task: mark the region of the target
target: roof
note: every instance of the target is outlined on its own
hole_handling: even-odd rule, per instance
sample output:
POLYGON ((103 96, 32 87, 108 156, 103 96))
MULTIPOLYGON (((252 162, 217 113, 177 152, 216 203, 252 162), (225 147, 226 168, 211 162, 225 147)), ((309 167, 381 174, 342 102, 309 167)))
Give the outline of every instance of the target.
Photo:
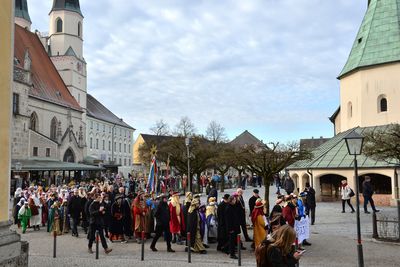
POLYGON ((15 25, 15 36, 14 49, 15 56, 23 67, 23 64, 26 50, 28 49, 31 62, 31 77, 32 85, 29 91, 29 95, 49 102, 81 111, 81 108, 66 86, 54 65, 45 50, 38 36, 16 24, 15 25))
POLYGON ((71 12, 76 12, 82 16, 83 16, 81 11, 80 8, 79 0, 54 0, 53 2, 53 6, 51 11, 64 10, 73 11, 71 12))
MULTIPOLYGON (((365 127, 363 128, 359 127, 347 130, 347 131, 340 133, 318 147, 312 150, 312 158, 308 160, 301 160, 289 166, 288 169, 343 169, 354 168, 354 157, 348 154, 348 152, 344 137, 351 132, 354 131, 364 136, 367 132, 386 129, 391 125, 383 125, 385 126, 365 127)), ((381 168, 394 167, 396 165, 381 161, 375 160, 364 155, 361 155, 357 157, 359 168, 381 168)))
POLYGON ((76 163, 58 161, 46 160, 21 160, 13 159, 11 165, 11 170, 15 170, 16 163, 20 163, 21 169, 23 171, 48 171, 52 170, 54 171, 58 170, 73 171, 78 171, 101 170, 105 169, 101 167, 76 163))
POLYGON ((336 118, 339 114, 341 109, 340 106, 339 106, 329 119, 332 123, 335 123, 336 118))
POLYGON ((65 56, 72 56, 77 57, 75 52, 71 46, 70 46, 65 53, 65 56))
POLYGON ((15 3, 15 17, 23 18, 24 19, 31 23, 31 21, 28 10, 27 0, 16 0, 15 3))
POLYGON ((319 138, 303 139, 300 140, 300 149, 305 149, 310 150, 314 149, 318 147, 324 143, 330 140, 330 138, 322 138, 323 137, 319 138))
POLYGON ((252 145, 256 146, 260 145, 264 145, 263 144, 259 139, 249 132, 249 131, 246 130, 238 136, 229 143, 235 146, 243 146, 248 145, 246 146, 252 145))
POLYGON ((386 0, 382 1, 376 0, 371 0, 368 8, 363 20, 347 61, 343 69, 339 75, 339 79, 346 74, 359 68, 369 66, 400 61, 400 0, 386 0))
POLYGON ((90 94, 87 94, 87 115, 93 118, 104 121, 134 130, 136 130, 121 119, 118 117, 108 109, 90 94))
POLYGON ((176 138, 177 137, 171 136, 159 135, 141 134, 140 134, 145 142, 148 143, 159 144, 166 141, 176 138))

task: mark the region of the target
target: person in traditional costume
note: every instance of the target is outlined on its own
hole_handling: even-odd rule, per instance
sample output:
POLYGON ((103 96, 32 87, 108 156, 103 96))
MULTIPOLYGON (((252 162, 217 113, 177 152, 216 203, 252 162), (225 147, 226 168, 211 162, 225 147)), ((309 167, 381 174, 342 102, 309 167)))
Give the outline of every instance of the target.
POLYGON ((203 205, 200 205, 198 213, 199 214, 200 224, 200 233, 203 244, 205 248, 209 248, 208 243, 208 230, 206 218, 206 208, 205 204, 201 204, 203 205))
POLYGON ((109 231, 111 223, 112 218, 111 209, 111 202, 109 201, 109 197, 107 193, 102 193, 102 204, 105 208, 104 221, 104 227, 105 237, 108 238, 109 238, 109 231))
POLYGON ((40 196, 40 201, 42 217, 41 220, 41 221, 43 228, 48 220, 48 212, 49 212, 47 204, 46 193, 42 192, 40 196))
POLYGON ((131 205, 128 198, 126 197, 125 192, 125 188, 120 186, 119 190, 119 194, 116 196, 121 198, 121 206, 122 218, 123 234, 129 238, 130 240, 133 236, 133 230, 132 226, 133 222, 132 218, 131 205))
POLYGON ((61 231, 64 233, 69 233, 70 225, 70 217, 68 213, 68 203, 66 195, 64 193, 64 197, 60 207, 61 221, 61 231))
POLYGON ((133 202, 132 209, 133 209, 134 221, 134 231, 137 243, 141 243, 142 235, 142 231, 145 231, 146 225, 146 215, 147 209, 144 197, 144 192, 140 192, 133 202))
POLYGON ((19 213, 20 209, 24 206, 25 200, 24 198, 20 198, 20 199, 16 206, 15 205, 14 214, 14 224, 18 225, 18 228, 22 227, 21 226, 21 222, 19 218, 19 213))
POLYGON ((193 252, 197 252, 201 254, 206 254, 207 252, 203 244, 200 231, 200 224, 201 222, 199 214, 199 210, 200 202, 198 198, 194 198, 191 203, 191 205, 188 212, 188 231, 190 232, 191 236, 190 244, 190 248, 193 252))
POLYGON ((160 201, 155 210, 156 227, 155 232, 156 232, 155 236, 152 241, 150 248, 153 251, 157 251, 156 247, 155 246, 158 240, 164 232, 164 234, 165 240, 167 244, 167 251, 170 252, 175 252, 171 247, 171 236, 169 224, 170 218, 170 214, 168 205, 167 200, 168 200, 166 195, 162 194, 157 198, 161 200, 160 201))
POLYGON ((253 237, 255 249, 266 237, 266 234, 267 220, 265 216, 264 209, 265 206, 262 200, 260 198, 256 200, 254 208, 251 215, 251 219, 253 226, 253 237))
POLYGON ((146 223, 145 228, 146 238, 150 238, 152 233, 154 232, 154 217, 155 205, 154 194, 153 197, 149 194, 146 194, 146 208, 147 208, 145 217, 145 221, 146 223))
POLYGON ((173 239, 172 243, 181 243, 181 231, 184 227, 183 213, 181 210, 181 205, 179 199, 179 192, 175 192, 172 196, 169 204, 170 216, 170 229, 172 236, 173 234, 173 239))
POLYGON ((208 199, 208 204, 206 210, 206 217, 208 233, 208 242, 213 243, 214 243, 218 235, 217 224, 217 202, 216 198, 212 197, 208 199))
POLYGON ((33 231, 40 230, 41 218, 41 212, 40 201, 37 197, 35 191, 30 197, 28 201, 31 212, 30 225, 35 230, 33 231))
POLYGON ((28 204, 28 202, 24 202, 24 204, 19 210, 18 214, 18 218, 20 221, 22 229, 22 230, 23 235, 26 231, 29 221, 31 217, 31 210, 28 204))
POLYGON ((62 221, 62 216, 60 208, 60 202, 56 201, 55 201, 51 207, 50 209, 49 216, 49 223, 48 227, 50 232, 52 233, 55 232, 57 236, 58 235, 62 235, 61 225, 62 221))
POLYGON ((219 204, 217 209, 218 229, 218 236, 217 241, 218 239, 217 249, 218 251, 222 251, 226 253, 230 252, 229 251, 228 240, 229 242, 229 233, 227 232, 225 214, 225 210, 228 203, 229 194, 225 194, 222 200, 219 204))
POLYGON ((57 193, 53 192, 51 194, 50 192, 50 197, 47 202, 48 211, 47 222, 47 232, 50 232, 51 224, 51 209, 56 201, 57 201, 57 193))
POLYGON ((123 229, 123 224, 122 220, 123 216, 122 211, 122 197, 118 196, 115 200, 111 207, 111 219, 109 233, 109 238, 111 242, 122 241, 120 242, 125 242, 124 234, 123 229))
MULTIPOLYGON (((193 196, 192 192, 186 192, 185 197, 185 199, 183 205, 183 212, 184 222, 187 222, 187 219, 188 211, 190 207, 191 202, 193 198, 193 196)), ((183 238, 186 238, 187 231, 185 226, 181 233, 183 238)))

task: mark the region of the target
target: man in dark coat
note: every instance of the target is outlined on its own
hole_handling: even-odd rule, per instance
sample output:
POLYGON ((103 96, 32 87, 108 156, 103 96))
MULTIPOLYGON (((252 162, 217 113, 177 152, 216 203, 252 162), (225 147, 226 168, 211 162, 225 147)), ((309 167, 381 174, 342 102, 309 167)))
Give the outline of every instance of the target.
POLYGON ((74 193, 73 195, 68 202, 68 211, 71 217, 72 221, 72 236, 78 237, 78 232, 77 227, 79 224, 79 222, 82 210, 82 205, 81 199, 79 195, 78 189, 74 189, 74 193))
POLYGON ((364 204, 364 211, 366 214, 370 214, 370 213, 367 209, 368 202, 369 202, 374 212, 378 212, 380 211, 375 208, 374 202, 372 198, 374 192, 371 183, 371 179, 369 176, 365 176, 365 179, 362 185, 363 190, 364 204))
POLYGON ((93 253, 92 246, 95 239, 96 232, 98 232, 99 236, 100 236, 101 242, 106 254, 110 253, 113 249, 109 249, 106 240, 104 236, 104 229, 103 231, 105 209, 103 205, 101 205, 101 203, 102 199, 100 194, 95 193, 93 202, 92 202, 89 207, 90 221, 89 219, 90 225, 90 233, 88 246, 88 250, 91 255, 93 253))
POLYGON ((309 215, 311 219, 311 225, 314 225, 315 221, 315 213, 316 205, 315 190, 309 185, 311 184, 307 182, 305 185, 306 200, 305 205, 305 211, 306 215, 309 215))
POLYGON ((288 195, 289 195, 294 192, 295 186, 293 179, 289 176, 287 176, 283 184, 283 186, 288 195))
MULTIPOLYGON (((210 197, 215 197, 216 201, 218 201, 218 192, 216 188, 215 182, 213 180, 210 185, 210 189, 211 188, 207 199, 212 198, 210 197)), ((221 178, 224 179, 224 177, 221 178)))
POLYGON ((250 213, 249 216, 251 216, 253 210, 255 205, 256 200, 259 198, 259 191, 258 189, 254 189, 253 192, 253 196, 251 197, 250 198, 248 202, 249 204, 250 213))
POLYGON ((242 195, 243 193, 243 191, 240 187, 235 194, 233 195, 237 197, 236 206, 237 214, 241 228, 243 232, 244 237, 246 242, 251 242, 252 240, 249 236, 247 230, 246 220, 245 203, 242 195))
POLYGON ((171 234, 169 228, 170 214, 168 205, 167 200, 167 196, 162 194, 157 198, 161 199, 155 211, 154 215, 156 219, 156 223, 155 236, 153 239, 150 247, 152 251, 158 251, 155 247, 156 244, 158 240, 162 235, 162 233, 164 233, 166 244, 167 242, 167 251, 170 252, 175 252, 171 247, 171 234))
POLYGON ((224 215, 225 215, 226 230, 229 236, 229 248, 230 258, 237 259, 237 256, 235 255, 236 239, 237 235, 240 234, 240 223, 237 214, 236 201, 237 201, 236 197, 232 196, 230 196, 228 200, 228 204, 226 206, 224 215))
POLYGON ((217 250, 229 253, 228 249, 228 244, 229 238, 226 226, 225 210, 228 202, 229 196, 229 194, 224 194, 223 199, 218 206, 217 210, 218 230, 218 239, 217 250))

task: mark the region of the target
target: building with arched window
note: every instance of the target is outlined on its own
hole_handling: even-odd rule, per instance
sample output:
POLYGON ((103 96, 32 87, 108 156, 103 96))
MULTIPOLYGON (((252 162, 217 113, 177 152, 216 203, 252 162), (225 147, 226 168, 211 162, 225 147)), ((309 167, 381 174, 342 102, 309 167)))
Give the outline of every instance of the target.
MULTIPOLYGON (((349 156, 343 137, 353 131, 363 135, 370 132, 379 131, 386 131, 391 124, 400 122, 400 105, 395 104, 400 102, 400 27, 400 3, 396 0, 370 0, 369 4, 346 63, 338 77, 340 84, 340 106, 330 118, 334 126, 334 132, 335 136, 320 146, 312 150, 313 157, 309 160, 305 160, 289 166, 289 173, 297 183, 297 187, 302 190, 306 181, 314 185, 319 200, 333 200, 338 199, 338 191, 340 180, 347 180, 351 187, 355 188, 353 157, 349 156)), ((394 204, 400 193, 396 191, 400 182, 396 166, 385 162, 375 160, 362 155, 359 158, 359 166, 360 182, 366 174, 371 177, 374 185, 376 194, 374 198, 378 205, 387 205, 394 204)))

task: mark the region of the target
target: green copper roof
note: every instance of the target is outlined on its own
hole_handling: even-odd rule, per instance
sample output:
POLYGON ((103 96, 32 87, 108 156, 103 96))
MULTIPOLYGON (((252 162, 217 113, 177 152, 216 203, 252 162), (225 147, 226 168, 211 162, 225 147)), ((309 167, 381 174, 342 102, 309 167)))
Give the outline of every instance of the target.
POLYGON ((391 62, 400 61, 400 0, 371 0, 370 4, 363 20, 347 61, 339 76, 339 80, 344 75, 358 68, 363 67, 391 62))
MULTIPOLYGON (((370 131, 383 130, 387 129, 390 125, 381 126, 360 128, 361 127, 354 128, 341 133, 335 136, 328 141, 312 151, 312 158, 309 160, 305 160, 299 161, 289 166, 288 169, 335 169, 352 168, 354 167, 353 156, 349 155, 344 138, 349 132, 355 131, 362 135, 370 131)), ((358 162, 358 168, 378 168, 391 167, 396 166, 385 162, 375 160, 364 155, 357 156, 358 162)))
POLYGON ((53 6, 51 11, 64 10, 66 10, 76 12, 83 16, 80 9, 80 5, 79 0, 53 0, 53 6))
POLYGON ((23 18, 31 23, 31 21, 28 10, 27 0, 16 0, 15 3, 15 17, 23 18))

